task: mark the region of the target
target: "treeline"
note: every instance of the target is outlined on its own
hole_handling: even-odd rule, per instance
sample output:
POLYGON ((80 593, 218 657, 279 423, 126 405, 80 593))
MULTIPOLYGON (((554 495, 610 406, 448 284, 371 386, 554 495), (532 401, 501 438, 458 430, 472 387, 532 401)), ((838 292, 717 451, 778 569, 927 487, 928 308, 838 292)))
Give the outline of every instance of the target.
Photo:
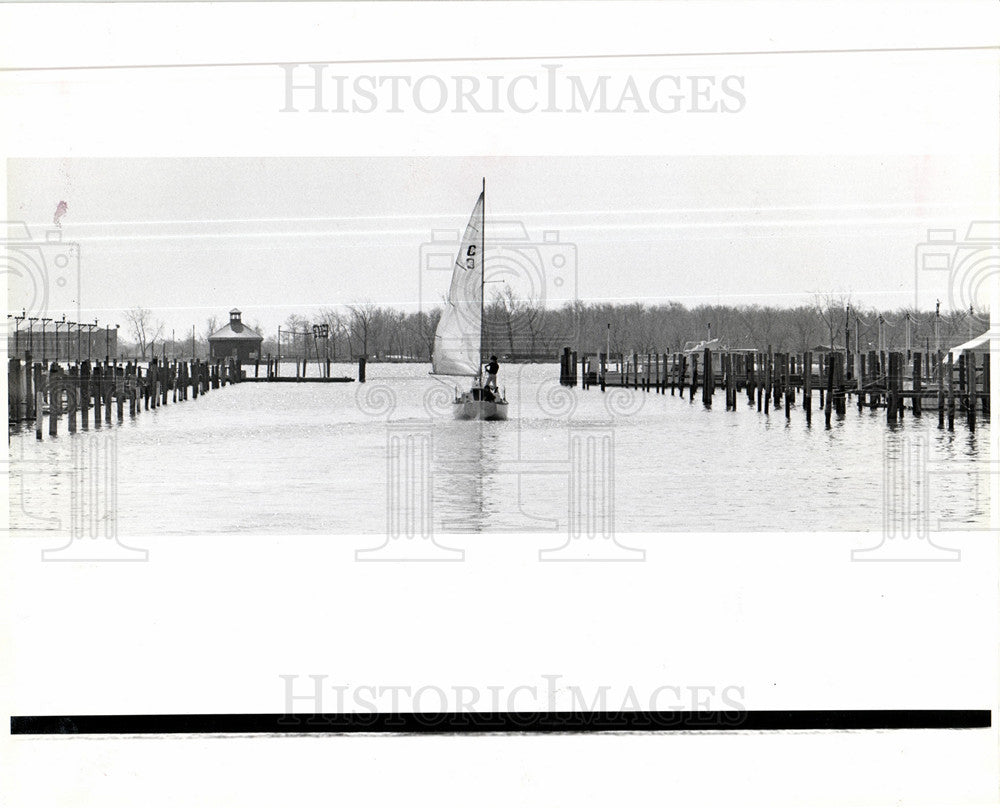
MULTIPOLYGON (((689 307, 675 301, 664 304, 574 303, 552 311, 517 299, 508 289, 493 298, 485 308, 485 355, 496 354, 508 361, 552 361, 565 346, 587 354, 605 350, 609 342, 612 353, 681 351, 687 343, 718 337, 728 347, 799 352, 821 346, 844 347, 846 337, 852 350, 856 340, 862 351, 880 348, 894 350, 906 348, 907 330, 912 348, 935 347, 935 319, 943 348, 949 348, 988 328, 988 312, 944 311, 937 318, 935 312, 904 308, 884 310, 853 304, 847 297, 818 297, 813 304, 787 308, 753 305, 701 305, 689 307)), ((323 309, 311 314, 291 314, 277 332, 265 335, 261 354, 281 357, 328 355, 335 361, 352 361, 363 355, 374 361, 429 361, 441 308, 423 312, 409 312, 368 302, 335 309, 323 309), (313 325, 327 326, 327 340, 314 337, 313 325)), ((144 326, 147 319, 131 317, 135 355, 191 354, 192 336, 164 339, 164 328, 144 326)), ((207 337, 219 323, 212 317, 192 345, 200 356, 208 355, 207 337)), ((251 321, 250 325, 260 332, 259 324, 251 321)))
MULTIPOLYGON (((765 306, 701 305, 689 307, 675 301, 660 305, 577 302, 552 311, 516 300, 508 290, 496 296, 485 308, 485 352, 516 361, 552 361, 566 345, 580 352, 603 352, 609 342, 612 353, 680 351, 689 343, 717 336, 727 346, 799 352, 821 346, 844 347, 846 337, 852 350, 856 339, 861 350, 879 349, 893 350, 906 348, 907 332, 914 351, 928 344, 934 349, 936 319, 942 348, 951 347, 988 328, 988 313, 963 311, 936 312, 905 308, 882 310, 852 304, 847 297, 818 299, 814 304, 787 308, 765 306)), ((374 360, 429 360, 441 309, 409 313, 368 303, 337 310, 322 310, 317 317, 292 315, 283 326, 281 355, 288 356, 317 351, 317 344, 311 336, 313 323, 328 325, 330 357, 341 360, 365 355, 374 360)), ((277 353, 276 334, 265 340, 264 352, 277 353)), ((327 350, 320 340, 320 352, 327 350)))

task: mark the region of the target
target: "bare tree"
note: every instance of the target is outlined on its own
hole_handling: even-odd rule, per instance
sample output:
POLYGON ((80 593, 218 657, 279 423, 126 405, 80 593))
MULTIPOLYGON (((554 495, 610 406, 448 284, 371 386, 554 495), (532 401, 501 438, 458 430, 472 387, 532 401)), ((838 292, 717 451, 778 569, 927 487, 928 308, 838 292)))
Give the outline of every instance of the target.
POLYGON ((154 321, 151 310, 140 307, 134 307, 125 312, 125 316, 130 332, 134 339, 141 358, 146 359, 146 353, 162 335, 164 328, 163 322, 154 321))
POLYGON ((371 301, 348 305, 349 317, 348 329, 356 342, 360 345, 361 355, 367 357, 370 347, 376 347, 377 325, 379 310, 371 301))

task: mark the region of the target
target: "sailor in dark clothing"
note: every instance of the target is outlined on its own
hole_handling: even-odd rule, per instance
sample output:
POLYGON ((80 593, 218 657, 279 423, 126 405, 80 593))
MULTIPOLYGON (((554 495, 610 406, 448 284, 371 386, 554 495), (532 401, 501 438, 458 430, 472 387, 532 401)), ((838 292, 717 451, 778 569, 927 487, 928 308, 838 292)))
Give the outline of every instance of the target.
POLYGON ((490 356, 490 361, 485 367, 487 376, 484 388, 489 389, 495 393, 497 390, 497 375, 500 366, 499 366, 496 355, 490 356))

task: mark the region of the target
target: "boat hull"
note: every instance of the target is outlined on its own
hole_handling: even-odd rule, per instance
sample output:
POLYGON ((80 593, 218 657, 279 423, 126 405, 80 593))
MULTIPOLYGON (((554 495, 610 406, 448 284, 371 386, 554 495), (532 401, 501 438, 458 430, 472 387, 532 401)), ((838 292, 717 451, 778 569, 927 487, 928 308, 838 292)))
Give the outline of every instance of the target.
POLYGON ((456 399, 453 405, 453 412, 456 420, 507 421, 509 404, 505 401, 487 401, 476 398, 469 394, 465 394, 456 399))

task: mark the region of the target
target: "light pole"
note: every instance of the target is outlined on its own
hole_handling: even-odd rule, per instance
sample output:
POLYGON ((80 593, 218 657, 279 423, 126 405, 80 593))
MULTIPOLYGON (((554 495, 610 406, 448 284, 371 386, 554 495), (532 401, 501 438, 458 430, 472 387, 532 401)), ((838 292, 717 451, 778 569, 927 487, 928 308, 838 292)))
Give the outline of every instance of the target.
POLYGON ((66 318, 64 313, 61 319, 62 320, 54 321, 55 327, 55 354, 54 359, 57 363, 59 360, 59 326, 66 323, 66 318))
POLYGON ((22 309, 22 314, 19 318, 17 315, 14 315, 15 325, 15 353, 19 353, 19 329, 18 331, 19 323, 25 319, 26 312, 22 309))
POLYGON ((45 344, 45 340, 46 324, 54 320, 51 318, 40 318, 42 323, 42 335, 41 358, 42 365, 44 366, 46 361, 45 344))
POLYGON ((33 351, 33 324, 40 318, 34 317, 28 317, 29 325, 29 342, 28 351, 29 353, 33 351))
POLYGON ((936 353, 940 353, 940 336, 939 332, 940 316, 940 302, 939 298, 936 302, 936 306, 934 326, 935 344, 935 349, 936 353))
POLYGON ((849 365, 848 364, 850 348, 850 304, 847 304, 845 310, 845 366, 849 365))

